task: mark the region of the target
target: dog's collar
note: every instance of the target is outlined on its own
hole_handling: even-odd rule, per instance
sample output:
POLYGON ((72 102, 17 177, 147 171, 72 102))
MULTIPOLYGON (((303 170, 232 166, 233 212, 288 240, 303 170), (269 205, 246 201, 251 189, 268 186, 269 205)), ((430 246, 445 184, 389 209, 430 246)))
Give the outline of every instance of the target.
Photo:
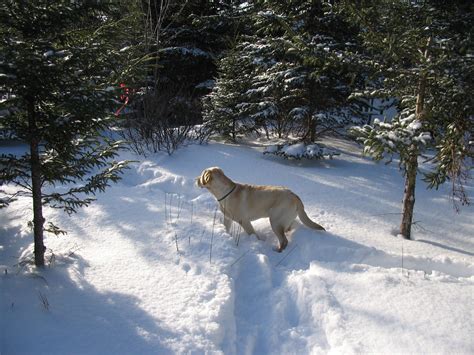
POLYGON ((230 195, 233 192, 237 186, 238 185, 234 185, 232 189, 229 192, 219 199, 216 201, 220 202, 230 195))

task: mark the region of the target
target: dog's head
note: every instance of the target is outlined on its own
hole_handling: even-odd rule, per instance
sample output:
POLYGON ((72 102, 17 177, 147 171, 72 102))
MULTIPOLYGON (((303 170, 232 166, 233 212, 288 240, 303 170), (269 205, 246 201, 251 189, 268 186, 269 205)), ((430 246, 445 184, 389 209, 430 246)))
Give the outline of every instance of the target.
POLYGON ((199 187, 202 188, 209 188, 210 185, 217 175, 218 176, 224 176, 224 174, 222 170, 218 167, 212 167, 204 170, 202 172, 200 176, 196 178, 196 182, 199 187))

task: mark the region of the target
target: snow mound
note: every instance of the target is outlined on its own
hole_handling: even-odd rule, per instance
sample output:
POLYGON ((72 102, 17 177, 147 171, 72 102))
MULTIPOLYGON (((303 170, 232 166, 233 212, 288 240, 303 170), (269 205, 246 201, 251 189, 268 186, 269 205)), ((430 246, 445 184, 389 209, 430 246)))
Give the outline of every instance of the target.
POLYGON ((335 156, 341 154, 334 150, 323 146, 319 144, 291 143, 284 143, 286 144, 271 145, 266 147, 263 153, 266 154, 271 154, 283 157, 287 159, 303 159, 301 158, 310 159, 322 159, 327 158, 331 159, 335 156))

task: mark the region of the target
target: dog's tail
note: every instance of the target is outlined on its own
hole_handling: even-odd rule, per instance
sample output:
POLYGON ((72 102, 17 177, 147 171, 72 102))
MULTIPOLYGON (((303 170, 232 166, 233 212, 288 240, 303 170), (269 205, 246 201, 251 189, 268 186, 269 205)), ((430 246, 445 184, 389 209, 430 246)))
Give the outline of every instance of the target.
POLYGON ((297 202, 297 213, 299 218, 303 224, 310 228, 317 230, 321 230, 325 231, 325 228, 313 221, 309 218, 305 211, 304 206, 301 200, 298 196, 295 195, 297 202))

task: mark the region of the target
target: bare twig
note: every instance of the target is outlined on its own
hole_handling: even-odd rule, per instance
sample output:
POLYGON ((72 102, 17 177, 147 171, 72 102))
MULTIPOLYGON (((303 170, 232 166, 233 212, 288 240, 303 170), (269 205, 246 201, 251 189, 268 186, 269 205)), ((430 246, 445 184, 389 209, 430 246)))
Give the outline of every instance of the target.
POLYGON ((49 259, 49 262, 48 267, 54 266, 56 260, 56 256, 52 250, 50 248, 51 254, 51 255, 49 259))
POLYGON ((379 214, 369 215, 372 216, 380 216, 395 215, 402 215, 402 213, 381 213, 383 214, 379 214))
MULTIPOLYGON (((193 220, 194 208, 193 201, 191 201, 191 219, 190 224, 191 228, 193 224, 193 220)), ((188 245, 190 245, 191 241, 191 234, 189 234, 188 239, 188 245)))
POLYGON ((50 305, 48 300, 46 296, 40 291, 38 291, 38 297, 40 300, 43 307, 46 311, 49 311, 50 305))
POLYGON ((169 224, 171 224, 172 220, 172 213, 171 208, 172 210, 172 204, 173 194, 169 193, 169 205, 168 210, 169 220, 169 224))
POLYGON ((81 249, 81 247, 76 244, 74 248, 70 250, 67 256, 68 257, 72 257, 75 253, 77 251, 81 249))
POLYGON ((178 210, 176 215, 175 222, 175 223, 179 220, 184 203, 184 199, 179 193, 177 196, 178 200, 177 205, 178 210))
POLYGON ((168 224, 167 209, 167 197, 168 193, 166 191, 165 194, 165 223, 168 224))
POLYGON ((401 264, 402 262, 401 267, 402 275, 403 277, 404 263, 404 248, 403 239, 404 239, 402 236, 402 253, 401 264))
POLYGON ((231 234, 235 241, 237 246, 239 245, 240 239, 242 232, 242 227, 240 223, 236 223, 238 224, 236 226, 234 222, 232 230, 232 234, 231 234))
POLYGON ((298 246, 298 244, 295 244, 293 248, 274 266, 276 267, 282 263, 298 246))
POLYGON ((404 239, 405 239, 402 235, 402 267, 401 272, 402 270, 402 276, 405 276, 408 280, 409 278, 409 270, 407 269, 406 277, 404 274, 404 239))
POLYGON ((249 249, 233 262, 230 266, 231 267, 237 263, 243 258, 250 252, 250 249, 249 249))
POLYGON ((175 241, 177 253, 180 254, 180 252, 178 244, 178 237, 176 232, 175 234, 175 241))
POLYGON ((176 223, 179 219, 181 215, 182 210, 185 203, 184 199, 180 194, 172 193, 165 192, 165 219, 167 224, 171 224, 176 223), (176 203, 175 212, 173 216, 173 205, 174 201, 173 196, 175 197, 176 201, 176 203))
POLYGON ((214 230, 216 222, 217 212, 217 206, 215 209, 214 215, 212 228, 211 235, 210 249, 210 253, 209 258, 211 264, 212 261, 212 250, 213 244, 214 230))
POLYGON ((414 221, 413 223, 412 221, 412 226, 413 226, 424 232, 434 233, 432 234, 436 233, 432 231, 433 230, 428 229, 421 225, 421 221, 414 221))

